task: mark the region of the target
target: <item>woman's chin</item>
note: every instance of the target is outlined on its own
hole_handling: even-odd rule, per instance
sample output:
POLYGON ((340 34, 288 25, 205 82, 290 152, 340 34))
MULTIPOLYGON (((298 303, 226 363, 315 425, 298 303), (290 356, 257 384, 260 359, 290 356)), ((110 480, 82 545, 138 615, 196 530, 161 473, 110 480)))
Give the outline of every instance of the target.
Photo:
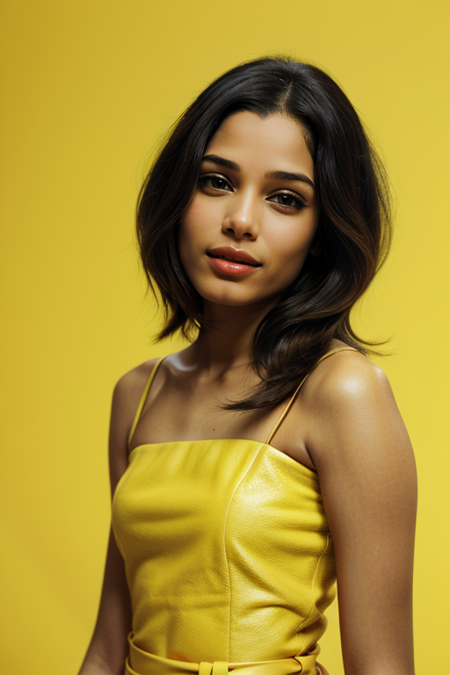
POLYGON ((266 297, 232 294, 216 294, 209 293, 205 294, 202 294, 204 310, 210 307, 219 308, 221 307, 229 309, 234 308, 237 310, 242 309, 260 311, 267 308, 267 311, 276 304, 281 295, 266 297))

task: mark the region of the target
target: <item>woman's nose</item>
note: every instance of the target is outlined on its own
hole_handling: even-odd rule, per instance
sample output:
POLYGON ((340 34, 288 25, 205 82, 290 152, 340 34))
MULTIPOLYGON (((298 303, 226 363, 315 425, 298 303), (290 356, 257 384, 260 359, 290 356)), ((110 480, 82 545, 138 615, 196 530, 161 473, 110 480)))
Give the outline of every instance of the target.
POLYGON ((224 217, 221 230, 237 239, 253 239, 257 238, 260 228, 260 214, 256 196, 248 194, 240 196, 236 195, 228 202, 228 209, 224 217))

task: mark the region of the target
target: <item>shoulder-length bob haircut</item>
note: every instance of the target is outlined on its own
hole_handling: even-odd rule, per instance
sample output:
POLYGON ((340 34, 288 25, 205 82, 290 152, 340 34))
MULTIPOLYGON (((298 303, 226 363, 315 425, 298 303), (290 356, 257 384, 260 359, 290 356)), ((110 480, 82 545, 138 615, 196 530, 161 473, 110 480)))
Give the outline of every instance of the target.
POLYGON ((240 65, 225 73, 206 88, 181 116, 147 176, 140 192, 137 207, 137 232, 143 266, 152 291, 158 286, 164 304, 166 323, 158 338, 165 338, 179 329, 188 337, 198 328, 207 328, 202 311, 202 299, 189 280, 180 262, 177 247, 177 235, 180 218, 189 207, 195 194, 203 155, 210 140, 226 118, 239 111, 253 111, 263 118, 275 113, 281 113, 301 122, 307 133, 306 142, 314 163, 316 183, 321 214, 316 235, 322 248, 319 256, 308 255, 299 275, 274 308, 267 313, 255 331, 252 347, 253 366, 262 381, 246 399, 225 406, 230 409, 245 410, 276 407, 293 393, 300 380, 310 371, 329 346, 331 339, 337 338, 365 354, 378 352, 365 346, 384 344, 361 339, 352 330, 349 319, 350 309, 366 289, 386 258, 391 240, 391 225, 388 182, 383 166, 366 135, 357 114, 347 97, 333 79, 315 66, 282 57, 257 59, 240 65))

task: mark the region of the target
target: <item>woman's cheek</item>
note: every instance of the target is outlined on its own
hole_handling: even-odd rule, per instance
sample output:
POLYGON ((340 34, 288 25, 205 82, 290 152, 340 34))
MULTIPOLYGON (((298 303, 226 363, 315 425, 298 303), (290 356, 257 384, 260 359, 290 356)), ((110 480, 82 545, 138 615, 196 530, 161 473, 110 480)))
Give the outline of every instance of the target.
POLYGON ((272 252, 273 256, 277 259, 281 274, 285 274, 289 276, 296 276, 300 271, 308 252, 311 237, 303 237, 299 238, 292 227, 290 232, 283 231, 283 235, 276 238, 272 237, 267 241, 268 249, 272 252))
POLYGON ((201 234, 201 232, 207 233, 210 228, 221 224, 220 219, 219 207, 211 199, 205 198, 203 194, 198 194, 195 198, 188 212, 183 217, 181 221, 182 225, 182 229, 191 234, 201 234))

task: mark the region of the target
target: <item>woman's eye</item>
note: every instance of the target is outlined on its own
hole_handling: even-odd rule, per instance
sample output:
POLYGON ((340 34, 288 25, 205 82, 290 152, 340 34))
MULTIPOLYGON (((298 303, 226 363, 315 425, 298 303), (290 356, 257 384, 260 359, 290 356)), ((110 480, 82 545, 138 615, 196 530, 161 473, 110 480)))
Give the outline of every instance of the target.
POLYGON ((218 175, 204 174, 199 177, 199 182, 204 186, 219 190, 230 190, 230 185, 226 179, 218 175))
POLYGON ((271 201, 274 201, 278 204, 287 209, 300 209, 304 207, 305 203, 300 197, 289 193, 279 193, 270 198, 271 201))

